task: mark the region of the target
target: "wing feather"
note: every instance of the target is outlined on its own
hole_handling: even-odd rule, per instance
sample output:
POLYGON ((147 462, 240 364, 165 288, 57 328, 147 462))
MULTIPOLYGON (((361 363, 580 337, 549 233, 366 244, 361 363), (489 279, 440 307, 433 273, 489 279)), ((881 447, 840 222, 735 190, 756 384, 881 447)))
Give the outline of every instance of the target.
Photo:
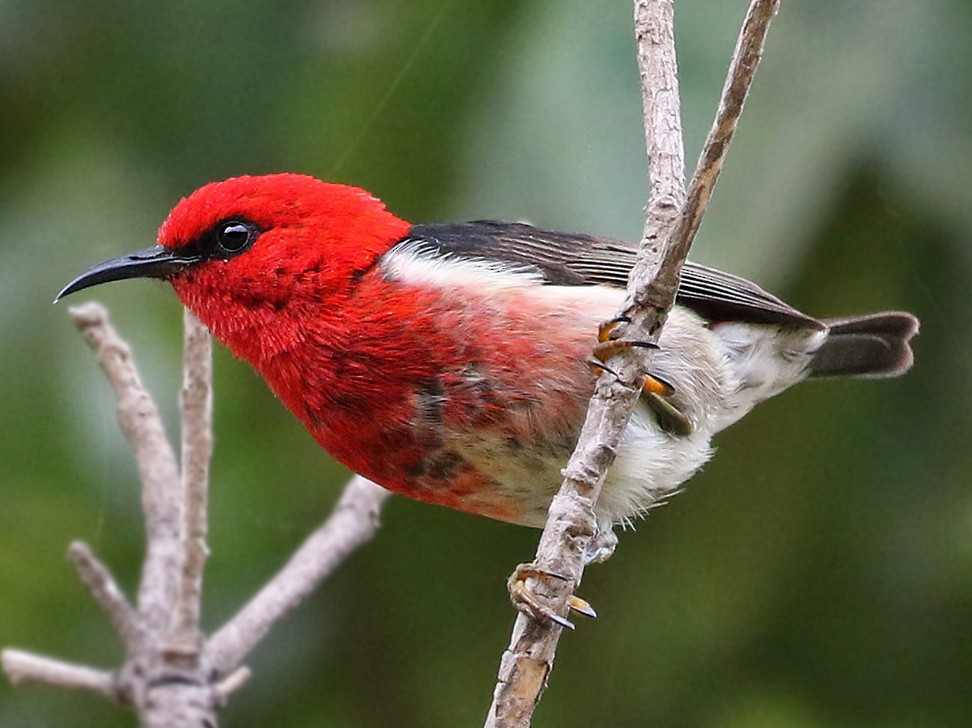
MULTIPOLYGON (((506 263, 535 270, 541 274, 544 282, 551 285, 606 285, 624 288, 636 258, 636 249, 627 243, 589 235, 542 230, 526 224, 491 221, 474 221, 469 223, 416 225, 396 246, 420 244, 431 253, 506 263)), ((736 320, 758 323, 772 323, 819 329, 827 328, 822 322, 801 312, 744 278, 687 261, 683 269, 677 301, 711 321, 736 320)))

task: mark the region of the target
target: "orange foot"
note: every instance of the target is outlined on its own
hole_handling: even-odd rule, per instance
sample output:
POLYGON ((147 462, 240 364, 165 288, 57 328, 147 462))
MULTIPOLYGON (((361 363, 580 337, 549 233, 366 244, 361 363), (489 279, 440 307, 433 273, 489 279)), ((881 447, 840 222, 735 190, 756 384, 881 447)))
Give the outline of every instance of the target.
MULTIPOLYGON (((677 436, 689 436, 693 431, 693 426, 689 419, 668 400, 675 394, 675 388, 663 379, 650 373, 645 375, 641 388, 645 403, 653 413, 661 429, 669 434, 677 436)), ((599 325, 598 340, 593 349, 594 359, 587 362, 593 373, 599 376, 602 370, 617 376, 606 364, 610 357, 625 349, 632 347, 657 348, 655 343, 625 339, 619 336, 617 330, 620 324, 629 322, 628 317, 619 317, 599 325)))
MULTIPOLYGON (((526 579, 555 579, 565 581, 569 580, 565 576, 539 568, 536 564, 519 564, 508 579, 507 586, 511 599, 516 608, 538 619, 547 619, 565 628, 574 629, 575 625, 564 617, 556 613, 548 606, 540 601, 539 597, 527 586, 526 579)), ((568 610, 594 619, 598 615, 589 602, 572 594, 568 601, 568 610)))

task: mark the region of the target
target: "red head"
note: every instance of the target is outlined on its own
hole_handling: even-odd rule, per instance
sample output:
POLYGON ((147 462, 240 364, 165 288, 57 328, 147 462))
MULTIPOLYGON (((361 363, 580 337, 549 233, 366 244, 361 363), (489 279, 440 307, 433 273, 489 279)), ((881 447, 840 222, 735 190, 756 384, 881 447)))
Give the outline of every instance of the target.
POLYGON ((157 247, 107 261, 81 275, 61 292, 61 296, 99 283, 133 277, 154 277, 169 280, 184 303, 223 340, 241 337, 288 308, 296 317, 312 308, 339 300, 392 244, 407 234, 410 225, 387 211, 381 202, 362 189, 322 182, 304 174, 277 174, 264 176, 244 176, 206 185, 178 203, 160 229, 157 247))

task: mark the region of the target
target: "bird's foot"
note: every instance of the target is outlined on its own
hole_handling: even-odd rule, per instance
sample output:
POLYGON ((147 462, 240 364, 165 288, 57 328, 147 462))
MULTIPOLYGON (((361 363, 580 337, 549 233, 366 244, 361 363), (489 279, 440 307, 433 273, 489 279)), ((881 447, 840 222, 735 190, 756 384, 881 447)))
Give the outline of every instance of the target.
MULTIPOLYGON (((539 568, 536 564, 519 564, 508 579, 507 586, 512 602, 516 608, 538 619, 547 619, 567 629, 574 629, 575 625, 569 620, 553 611, 548 605, 544 604, 538 596, 527 584, 527 579, 552 579, 568 581, 568 577, 539 568)), ((571 595, 568 600, 568 610, 592 618, 598 615, 589 602, 575 595, 571 595)))
MULTIPOLYGON (((671 396, 675 391, 674 387, 663 379, 654 375, 644 375, 644 379, 641 387, 644 394, 656 394, 663 397, 671 396)), ((617 378, 618 374, 596 358, 591 359, 586 362, 592 373, 598 376, 603 372, 606 372, 617 378)))
MULTIPOLYGON (((674 387, 664 380, 654 375, 649 374, 644 376, 641 389, 643 400, 648 408, 652 411, 659 426, 663 431, 675 436, 689 436, 694 430, 692 422, 667 399, 675 393, 674 387)), ((605 371, 617 378, 618 374, 599 361, 588 359, 587 364, 593 373, 598 376, 605 371)))
MULTIPOLYGON (((634 347, 657 349, 658 345, 651 342, 628 339, 618 336, 618 328, 621 324, 631 322, 627 316, 621 316, 600 324, 598 332, 598 340, 593 349, 593 359, 587 362, 593 373, 599 374, 604 371, 616 376, 615 372, 606 366, 607 361, 613 356, 621 351, 634 347)), ((659 377, 647 373, 642 386, 643 391, 647 394, 657 394, 664 397, 671 396, 675 390, 673 386, 659 377)))
MULTIPOLYGON (((690 420, 668 400, 677 392, 674 386, 659 376, 649 373, 644 375, 641 387, 644 402, 654 415, 661 429, 669 434, 682 437, 690 435, 694 429, 690 420)), ((629 340, 618 335, 618 325, 631 321, 626 317, 619 317, 599 325, 598 340, 593 349, 593 358, 587 362, 592 372, 597 375, 605 371, 617 377, 617 373, 610 369, 606 364, 607 360, 616 353, 631 347, 658 348, 656 344, 650 342, 629 340)))
POLYGON ((624 338, 620 335, 619 326, 630 322, 630 317, 620 316, 600 324, 598 331, 598 340, 594 347, 593 352, 595 359, 603 364, 613 356, 621 351, 634 347, 657 349, 658 345, 652 342, 624 338))

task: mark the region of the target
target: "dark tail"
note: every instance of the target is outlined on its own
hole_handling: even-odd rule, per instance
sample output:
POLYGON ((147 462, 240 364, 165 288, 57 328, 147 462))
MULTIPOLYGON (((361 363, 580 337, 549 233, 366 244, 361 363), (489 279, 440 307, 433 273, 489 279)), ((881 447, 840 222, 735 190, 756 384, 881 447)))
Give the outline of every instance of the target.
POLYGON ((814 356, 810 368, 810 377, 848 376, 871 377, 892 377, 901 375, 910 369, 913 363, 913 354, 909 344, 910 339, 919 331, 919 321, 914 315, 902 312, 885 312, 865 316, 822 320, 829 328, 828 338, 814 356))

